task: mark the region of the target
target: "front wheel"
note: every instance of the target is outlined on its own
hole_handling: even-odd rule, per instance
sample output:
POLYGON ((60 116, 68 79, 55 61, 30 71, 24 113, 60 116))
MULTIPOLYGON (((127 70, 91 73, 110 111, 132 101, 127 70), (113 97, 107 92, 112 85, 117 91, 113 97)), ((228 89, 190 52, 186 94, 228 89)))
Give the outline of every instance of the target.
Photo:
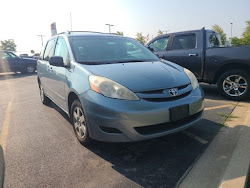
POLYGON ((49 105, 51 101, 45 94, 42 86, 40 84, 39 86, 40 92, 40 96, 41 102, 45 105, 49 105))
POLYGON ((246 72, 242 70, 230 70, 221 75, 221 76, 218 81, 218 90, 220 94, 224 97, 228 99, 235 100, 239 101, 244 100, 249 97, 250 92, 249 87, 250 82, 250 78, 246 72))
POLYGON ((87 125, 87 121, 86 121, 82 106, 79 100, 76 100, 72 103, 71 108, 71 119, 75 134, 78 140, 82 145, 86 145, 90 143, 92 140, 89 135, 88 127, 87 125))

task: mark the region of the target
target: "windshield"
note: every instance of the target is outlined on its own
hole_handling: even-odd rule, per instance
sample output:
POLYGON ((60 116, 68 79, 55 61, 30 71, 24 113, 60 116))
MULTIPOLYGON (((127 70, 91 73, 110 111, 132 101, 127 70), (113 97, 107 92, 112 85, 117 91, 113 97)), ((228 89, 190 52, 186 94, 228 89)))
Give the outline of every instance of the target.
POLYGON ((92 37, 78 36, 76 37, 70 37, 70 41, 72 48, 76 61, 80 63, 91 64, 95 64, 118 63, 135 62, 152 61, 158 61, 159 59, 150 51, 142 45, 134 40, 129 38, 117 37, 92 37))

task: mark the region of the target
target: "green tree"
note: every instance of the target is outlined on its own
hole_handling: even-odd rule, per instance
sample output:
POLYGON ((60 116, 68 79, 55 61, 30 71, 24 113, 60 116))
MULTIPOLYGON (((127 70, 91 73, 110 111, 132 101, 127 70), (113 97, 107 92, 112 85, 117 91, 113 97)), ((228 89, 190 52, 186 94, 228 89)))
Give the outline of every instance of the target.
POLYGON ((237 46, 242 45, 242 39, 236 38, 238 37, 234 37, 232 38, 231 39, 231 45, 233 46, 237 46))
POLYGON ((250 20, 246 21, 247 26, 244 31, 242 35, 242 39, 240 40, 242 40, 242 44, 245 45, 250 45, 250 20))
POLYGON ((213 25, 212 27, 212 31, 213 30, 219 33, 221 37, 222 46, 223 45, 224 45, 227 39, 226 40, 226 35, 223 30, 222 28, 217 25, 213 25))
POLYGON ((117 31, 117 34, 123 36, 124 36, 124 33, 121 31, 117 31))
POLYGON ((157 34, 157 36, 163 35, 163 31, 159 30, 157 34))
POLYGON ((144 35, 143 37, 142 33, 137 33, 136 36, 136 40, 140 42, 141 44, 145 45, 146 41, 144 35))
POLYGON ((33 54, 36 52, 33 50, 29 51, 33 54))
POLYGON ((7 40, 1 41, 1 49, 4 50, 15 52, 16 52, 16 45, 14 41, 15 40, 9 39, 7 40))

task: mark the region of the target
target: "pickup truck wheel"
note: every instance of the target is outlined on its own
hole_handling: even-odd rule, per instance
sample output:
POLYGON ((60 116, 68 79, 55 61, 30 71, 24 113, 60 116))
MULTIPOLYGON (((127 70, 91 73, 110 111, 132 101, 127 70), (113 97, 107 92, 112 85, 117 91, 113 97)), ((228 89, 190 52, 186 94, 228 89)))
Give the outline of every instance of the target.
POLYGON ((76 100, 72 103, 71 108, 71 119, 75 134, 78 140, 82 145, 86 145, 90 143, 92 140, 89 135, 88 127, 87 126, 87 122, 84 114, 83 109, 79 100, 76 100))
POLYGON ((36 72, 35 71, 35 66, 33 65, 29 65, 25 68, 25 72, 29 74, 36 72))
POLYGON ((221 75, 221 76, 218 81, 218 90, 220 94, 224 97, 228 99, 240 101, 240 100, 244 100, 249 97, 250 89, 249 91, 250 78, 248 74, 245 71, 241 70, 230 70, 221 75))
POLYGON ((51 100, 46 96, 43 89, 41 85, 39 85, 40 92, 40 96, 41 102, 45 105, 46 105, 50 104, 51 100))

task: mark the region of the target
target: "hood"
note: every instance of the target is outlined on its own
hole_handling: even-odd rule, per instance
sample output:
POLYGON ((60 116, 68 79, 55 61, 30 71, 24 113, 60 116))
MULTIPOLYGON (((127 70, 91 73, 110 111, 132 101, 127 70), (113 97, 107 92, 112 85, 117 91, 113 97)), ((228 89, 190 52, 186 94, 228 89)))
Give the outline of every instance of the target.
POLYGON ((158 61, 156 62, 146 62, 126 63, 98 65, 82 65, 87 69, 95 75, 105 77, 110 79, 122 85, 135 92, 140 91, 145 91, 161 89, 168 88, 176 87, 188 84, 191 82, 185 73, 184 74, 183 68, 172 63, 158 61))

